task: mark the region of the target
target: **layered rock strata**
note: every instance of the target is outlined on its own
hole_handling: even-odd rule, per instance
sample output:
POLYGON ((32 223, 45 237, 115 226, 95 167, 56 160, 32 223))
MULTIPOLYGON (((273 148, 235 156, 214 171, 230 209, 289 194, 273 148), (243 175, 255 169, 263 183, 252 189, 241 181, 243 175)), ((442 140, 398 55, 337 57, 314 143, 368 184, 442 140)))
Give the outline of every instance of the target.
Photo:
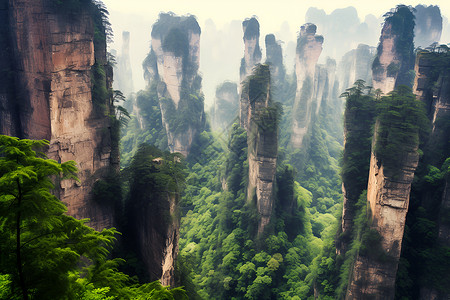
POLYGON ((111 108, 109 99, 97 99, 105 111, 100 112, 96 110, 93 98, 93 73, 94 63, 100 68, 104 69, 107 75, 100 84, 106 89, 111 87, 112 72, 106 62, 106 45, 105 41, 94 43, 94 21, 101 24, 102 20, 94 20, 93 6, 83 7, 75 14, 60 8, 51 1, 41 0, 11 0, 7 5, 2 1, 7 17, 3 19, 7 23, 7 36, 2 36, 2 42, 7 42, 1 48, 10 50, 8 56, 2 56, 2 64, 5 57, 10 57, 10 73, 14 74, 13 89, 9 88, 9 93, 1 95, 1 133, 13 135, 23 138, 50 140, 48 157, 61 162, 72 160, 77 161, 79 183, 69 179, 58 183, 56 192, 61 200, 67 205, 69 214, 77 218, 91 218, 90 225, 99 230, 113 225, 113 208, 109 205, 101 205, 93 201, 91 190, 95 181, 101 179, 111 168, 118 169, 118 151, 114 147, 111 136, 109 113, 111 108))
POLYGON ((172 14, 161 13, 158 20, 153 26, 152 32, 151 51, 143 63, 144 75, 149 87, 156 82, 163 123, 166 129, 170 152, 179 152, 186 156, 188 155, 195 136, 201 131, 205 121, 204 115, 203 96, 201 89, 201 77, 198 73, 200 54, 200 28, 194 16, 179 17, 172 14))
POLYGON ((322 51, 323 37, 319 35, 316 35, 316 25, 308 23, 301 27, 297 43, 295 69, 297 80, 297 86, 295 99, 292 113, 293 119, 291 139, 291 143, 293 147, 298 148, 302 146, 303 139, 307 132, 310 123, 313 110, 313 104, 315 81, 316 64, 322 51))
POLYGON ((278 145, 277 132, 277 112, 272 103, 270 96, 270 73, 269 66, 265 65, 258 65, 251 76, 250 75, 244 83, 241 98, 241 103, 246 102, 241 107, 246 107, 248 111, 241 111, 241 126, 247 129, 248 158, 249 166, 249 177, 247 195, 247 199, 251 202, 256 200, 256 205, 259 216, 258 230, 258 234, 261 234, 270 222, 274 205, 274 189, 277 159, 277 149, 278 145))

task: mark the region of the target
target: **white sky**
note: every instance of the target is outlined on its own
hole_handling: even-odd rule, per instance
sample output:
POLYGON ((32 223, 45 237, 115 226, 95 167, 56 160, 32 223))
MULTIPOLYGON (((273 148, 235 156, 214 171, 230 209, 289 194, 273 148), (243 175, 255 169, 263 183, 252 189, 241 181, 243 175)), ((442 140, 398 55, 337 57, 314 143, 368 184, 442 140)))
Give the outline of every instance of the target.
MULTIPOLYGON (((361 0, 357 1, 341 0, 320 0, 312 1, 290 0, 124 0, 103 0, 110 13, 110 20, 112 24, 115 36, 115 43, 110 47, 117 49, 120 55, 121 33, 125 30, 131 32, 130 51, 132 63, 134 84, 135 90, 143 89, 145 85, 142 74, 142 62, 149 50, 151 26, 157 19, 159 13, 171 11, 178 15, 192 14, 196 16, 203 33, 207 19, 212 19, 219 31, 233 20, 241 21, 256 14, 260 23, 261 31, 260 45, 264 43, 265 34, 279 31, 283 22, 287 21, 292 32, 292 40, 295 40, 295 34, 299 27, 305 23, 305 15, 308 8, 313 7, 324 9, 327 14, 338 8, 352 6, 357 9, 359 18, 363 22, 366 15, 373 14, 378 18, 401 2, 390 0, 361 0)), ((419 4, 430 5, 439 5, 443 16, 450 17, 450 0, 437 0, 433 1, 425 0, 407 0, 403 4, 415 6, 419 4)), ((204 92, 207 97, 207 102, 211 101, 212 88, 204 92)), ((228 78, 232 80, 237 80, 240 57, 236 62, 236 78, 228 78)), ((450 33, 443 32, 443 36, 450 36, 450 33)), ((205 77, 209 74, 203 74, 205 86, 205 77)), ((241 43, 242 51, 243 55, 243 43, 241 43)), ((441 39, 441 42, 450 42, 441 39)), ((320 35, 320 27, 317 31, 320 35)), ((238 38, 242 41, 242 35, 238 38)), ((199 68, 202 72, 202 64, 199 68)))

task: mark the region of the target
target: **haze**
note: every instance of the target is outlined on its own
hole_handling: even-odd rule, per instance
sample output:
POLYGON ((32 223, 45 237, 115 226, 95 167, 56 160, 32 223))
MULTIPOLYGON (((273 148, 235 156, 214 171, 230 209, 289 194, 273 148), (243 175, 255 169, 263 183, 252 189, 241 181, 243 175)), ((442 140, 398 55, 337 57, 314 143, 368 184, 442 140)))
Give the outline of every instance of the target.
MULTIPOLYGON (((178 15, 190 14, 195 15, 202 30, 201 45, 201 57, 200 70, 203 74, 203 90, 205 94, 205 105, 210 106, 213 101, 216 86, 225 80, 238 81, 240 60, 243 55, 242 28, 241 24, 244 19, 254 15, 258 17, 261 27, 260 45, 264 56, 264 35, 274 33, 277 39, 284 42, 284 58, 288 72, 292 72, 296 37, 299 27, 307 21, 317 21, 310 18, 306 19, 307 12, 310 7, 314 7, 324 11, 329 16, 333 11, 351 6, 357 9, 354 13, 348 9, 341 25, 345 28, 345 22, 364 22, 369 26, 364 26, 364 31, 355 34, 351 39, 351 43, 336 46, 336 40, 332 44, 332 39, 341 39, 337 35, 324 32, 324 28, 318 24, 318 34, 324 34, 325 41, 321 61, 325 60, 328 55, 339 61, 343 53, 355 47, 360 43, 364 43, 374 46, 378 43, 379 33, 381 27, 382 15, 401 2, 387 0, 371 1, 351 1, 341 0, 335 1, 327 0, 304 2, 293 0, 263 1, 250 0, 245 2, 236 0, 218 1, 195 0, 189 1, 178 0, 160 1, 132 0, 126 1, 116 0, 103 0, 110 13, 110 20, 115 34, 114 41, 110 48, 117 49, 120 55, 122 31, 131 31, 130 50, 135 92, 146 87, 143 77, 142 63, 150 48, 150 34, 152 25, 157 20, 159 12, 167 12, 171 11, 178 15)), ((441 0, 436 1, 409 1, 403 4, 415 6, 419 4, 430 5, 438 5, 444 18, 443 30, 441 43, 450 43, 450 30, 447 19, 450 14, 450 2, 441 0)))

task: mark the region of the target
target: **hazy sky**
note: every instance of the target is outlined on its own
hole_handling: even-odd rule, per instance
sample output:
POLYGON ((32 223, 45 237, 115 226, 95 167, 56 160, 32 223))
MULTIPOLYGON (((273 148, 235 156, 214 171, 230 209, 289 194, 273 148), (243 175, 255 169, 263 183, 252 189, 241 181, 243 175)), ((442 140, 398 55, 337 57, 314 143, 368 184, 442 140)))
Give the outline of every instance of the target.
MULTIPOLYGON (((143 89, 145 85, 142 74, 141 64, 149 50, 151 26, 157 19, 159 13, 171 11, 179 15, 191 14, 196 16, 204 37, 207 20, 211 18, 219 31, 235 20, 241 21, 256 14, 261 25, 261 39, 259 43, 263 44, 265 34, 280 32, 283 23, 287 23, 293 42, 300 26, 305 23, 305 13, 309 7, 316 7, 320 9, 324 9, 327 14, 338 8, 352 6, 357 9, 359 18, 363 22, 366 15, 371 14, 378 18, 401 2, 389 0, 361 0, 357 1, 339 0, 320 0, 312 1, 290 0, 157 0, 103 0, 110 13, 110 18, 115 35, 115 44, 110 46, 120 51, 122 31, 126 30, 131 32, 131 55, 134 85, 136 90, 143 89)), ((432 5, 439 5, 443 16, 450 17, 450 0, 422 1, 413 0, 403 2, 403 4, 415 6, 419 4, 432 5)), ((207 74, 203 72, 204 82, 207 86, 205 93, 209 103, 213 95, 212 83, 208 84, 207 74)), ((220 78, 216 80, 237 80, 240 58, 237 58, 235 64, 236 73, 232 76, 237 78, 220 78)), ((242 31, 240 36, 236 37, 236 46, 242 49, 238 51, 243 54, 242 31)), ((200 71, 204 70, 204 66, 200 65, 200 71)), ((200 51, 205 51, 203 46, 200 51)), ((320 35, 320 27, 317 31, 320 35)), ((440 40, 447 43, 450 41, 440 40)))

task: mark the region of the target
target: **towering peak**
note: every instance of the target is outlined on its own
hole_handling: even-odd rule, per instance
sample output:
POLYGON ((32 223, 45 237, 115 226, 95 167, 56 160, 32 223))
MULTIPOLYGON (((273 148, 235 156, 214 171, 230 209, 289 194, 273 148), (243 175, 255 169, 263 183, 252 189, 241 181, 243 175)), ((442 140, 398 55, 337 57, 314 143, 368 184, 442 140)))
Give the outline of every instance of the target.
POLYGON ((261 50, 259 44, 260 30, 260 26, 258 20, 254 17, 244 20, 242 24, 244 33, 243 39, 245 48, 244 52, 244 56, 241 61, 240 72, 240 77, 241 83, 249 75, 251 74, 253 67, 261 61, 262 55, 261 50))
POLYGON ((257 65, 252 74, 244 81, 241 99, 241 126, 247 130, 248 157, 249 165, 247 200, 250 202, 256 200, 256 205, 259 216, 258 234, 261 234, 270 222, 274 205, 274 188, 275 180, 278 142, 277 133, 279 114, 277 107, 272 103, 271 98, 270 70, 268 65, 257 65))
POLYGON ((201 131, 204 124, 204 99, 201 89, 201 77, 198 73, 200 58, 200 28, 194 16, 184 16, 180 17, 173 14, 167 14, 161 13, 157 22, 153 26, 152 33, 151 50, 143 64, 145 77, 147 81, 149 89, 156 89, 159 99, 163 123, 166 129, 170 152, 179 152, 186 156, 188 155, 193 141, 197 133, 201 131))
POLYGON ((384 15, 385 19, 384 25, 381 32, 380 41, 377 50, 377 54, 373 62, 372 68, 373 86, 376 89, 380 89, 385 95, 396 87, 400 85, 407 85, 411 87, 414 76, 413 70, 414 66, 414 45, 413 41, 414 37, 414 29, 415 23, 412 8, 404 5, 400 5, 384 15))
POLYGON ((314 92, 314 81, 317 62, 322 51, 323 37, 316 34, 317 26, 311 23, 308 23, 301 26, 299 35, 297 41, 295 69, 297 80, 297 87, 293 111, 293 117, 291 143, 293 147, 300 147, 307 132, 311 117, 314 92))

